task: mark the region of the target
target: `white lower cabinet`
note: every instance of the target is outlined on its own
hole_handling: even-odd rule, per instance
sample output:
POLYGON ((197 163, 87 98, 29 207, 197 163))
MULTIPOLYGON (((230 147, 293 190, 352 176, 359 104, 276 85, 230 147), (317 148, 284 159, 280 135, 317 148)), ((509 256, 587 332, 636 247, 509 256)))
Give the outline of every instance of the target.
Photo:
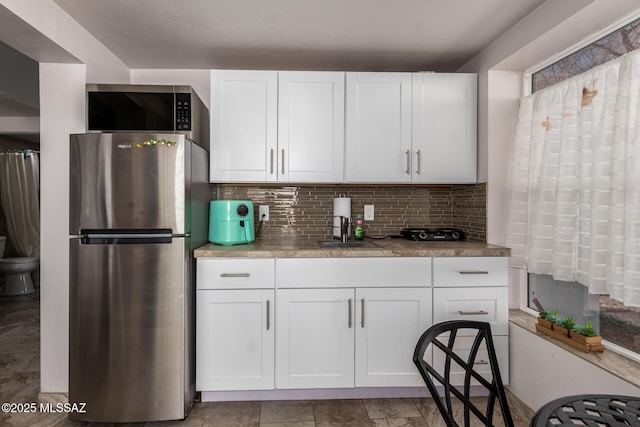
POLYGON ((282 258, 276 260, 277 296, 276 322, 278 326, 276 346, 276 389, 320 388, 422 386, 417 370, 412 361, 413 350, 421 333, 432 324, 431 258, 426 257, 367 257, 361 258, 282 258))
POLYGON ((337 388, 354 386, 354 354, 353 289, 278 289, 277 296, 276 320, 278 327, 276 350, 276 388, 283 389, 312 388, 337 388))
POLYGON ((504 383, 508 383, 508 297, 506 275, 506 258, 494 257, 367 257, 361 258, 282 258, 274 259, 226 258, 200 258, 197 265, 196 389, 200 391, 345 388, 362 387, 411 387, 424 385, 412 361, 413 352, 420 335, 434 323, 455 319, 483 320, 491 323, 496 350, 504 383))
MULTIPOLYGON (((488 322, 491 326, 492 336, 503 384, 509 384, 509 365, 508 334, 509 330, 508 315, 508 282, 506 257, 435 257, 433 261, 433 324, 450 320, 468 320, 488 322)), ((472 343, 471 337, 463 337, 457 343, 460 354, 467 355, 472 343)), ((491 373, 485 353, 479 356, 479 372, 491 373)), ((461 386, 464 382, 464 373, 453 371, 453 383, 461 386)), ((444 369, 444 358, 440 359, 437 352, 433 352, 434 366, 444 369)))
POLYGON ((276 388, 286 389, 307 388, 327 388, 397 386, 421 386, 421 379, 412 361, 413 351, 419 336, 431 325, 431 290, 426 288, 298 289, 282 289, 277 291, 277 318, 278 330, 276 348, 276 388))
POLYGON ((432 305, 431 288, 356 288, 355 381, 357 387, 424 386, 423 382, 412 360, 415 346, 420 336, 431 324, 431 309, 432 305))
POLYGON ((275 322, 275 261, 271 259, 227 258, 198 258, 196 268, 196 390, 201 391, 269 390, 274 388, 275 322))
POLYGON ((196 389, 206 391, 241 390, 268 390, 274 388, 274 290, 199 290, 197 296, 196 362, 197 369, 196 389))

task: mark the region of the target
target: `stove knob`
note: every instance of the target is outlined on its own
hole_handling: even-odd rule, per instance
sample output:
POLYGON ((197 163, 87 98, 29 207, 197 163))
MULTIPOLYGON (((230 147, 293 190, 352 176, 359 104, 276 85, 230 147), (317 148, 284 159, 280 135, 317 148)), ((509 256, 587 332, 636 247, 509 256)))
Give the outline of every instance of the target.
POLYGON ((426 240, 427 238, 427 233, 423 231, 421 231, 418 236, 419 238, 419 240, 426 240))
POLYGON ((451 234, 452 238, 456 239, 454 240, 459 240, 460 238, 460 233, 456 231, 453 231, 451 234))

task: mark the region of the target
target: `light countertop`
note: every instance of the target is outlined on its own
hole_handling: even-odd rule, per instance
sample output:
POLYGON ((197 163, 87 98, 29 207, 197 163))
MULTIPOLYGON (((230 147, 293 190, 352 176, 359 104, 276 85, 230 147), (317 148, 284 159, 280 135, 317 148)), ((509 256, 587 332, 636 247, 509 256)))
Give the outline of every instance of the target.
POLYGON ((195 258, 214 257, 233 257, 278 258, 303 257, 309 258, 318 257, 382 257, 405 256, 417 257, 424 256, 511 256, 509 248, 471 241, 453 242, 438 241, 434 242, 419 242, 396 238, 376 239, 366 239, 363 247, 321 247, 317 240, 288 240, 284 238, 280 240, 258 240, 251 244, 225 246, 209 243, 196 249, 195 258))

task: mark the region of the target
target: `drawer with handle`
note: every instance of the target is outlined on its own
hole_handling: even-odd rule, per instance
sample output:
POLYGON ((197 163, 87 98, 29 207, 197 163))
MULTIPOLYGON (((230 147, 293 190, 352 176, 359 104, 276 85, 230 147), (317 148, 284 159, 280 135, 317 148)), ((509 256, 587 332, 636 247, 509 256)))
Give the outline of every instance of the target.
MULTIPOLYGON (((493 340, 501 377, 503 384, 508 384, 509 380, 508 345, 508 336, 497 336, 493 335, 493 340)), ((475 370, 487 380, 491 382, 491 370, 486 347, 483 343, 479 349, 475 364, 475 370)), ((463 360, 467 360, 473 343, 473 337, 461 337, 456 340, 455 348, 457 353, 463 360)), ((451 362, 451 369, 452 383, 455 385, 464 385, 465 371, 455 362, 451 362)), ((433 350, 433 364, 435 369, 440 373, 444 372, 445 358, 444 354, 438 350, 433 350)), ((438 338, 443 344, 447 344, 447 338, 438 338)), ((475 385, 480 384, 472 378, 471 385, 475 385)))
POLYGON ((216 259, 198 258, 196 268, 196 277, 197 289, 263 289, 274 288, 275 284, 275 260, 266 258, 255 259, 245 258, 222 258, 216 259))
POLYGON ((508 335, 508 287, 487 287, 475 288, 434 288, 433 299, 433 324, 450 320, 468 320, 481 321, 491 323, 492 335, 508 335))
POLYGON ((437 257, 433 259, 433 287, 452 287, 459 286, 463 287, 478 286, 508 286, 508 261, 507 257, 437 257))

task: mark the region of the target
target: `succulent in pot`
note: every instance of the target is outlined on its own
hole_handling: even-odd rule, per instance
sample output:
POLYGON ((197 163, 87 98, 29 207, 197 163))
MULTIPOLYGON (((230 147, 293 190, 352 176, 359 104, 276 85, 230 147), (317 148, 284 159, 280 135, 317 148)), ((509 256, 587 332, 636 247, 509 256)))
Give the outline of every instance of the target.
POLYGON ((571 316, 567 316, 569 317, 564 318, 560 323, 561 326, 569 330, 571 330, 575 327, 576 323, 575 319, 571 316))
POLYGON ((545 311, 544 310, 539 312, 538 323, 542 326, 548 329, 552 329, 553 322, 556 320, 557 312, 557 310, 545 311))
POLYGON ((601 338, 594 329, 591 321, 587 321, 584 325, 575 325, 573 329, 570 332, 570 337, 575 340, 584 343, 590 343, 592 344, 601 342, 601 338))
POLYGON ((553 330, 565 336, 569 336, 569 331, 574 328, 575 324, 576 324, 575 320, 572 316, 568 316, 564 318, 557 318, 553 326, 553 330))

